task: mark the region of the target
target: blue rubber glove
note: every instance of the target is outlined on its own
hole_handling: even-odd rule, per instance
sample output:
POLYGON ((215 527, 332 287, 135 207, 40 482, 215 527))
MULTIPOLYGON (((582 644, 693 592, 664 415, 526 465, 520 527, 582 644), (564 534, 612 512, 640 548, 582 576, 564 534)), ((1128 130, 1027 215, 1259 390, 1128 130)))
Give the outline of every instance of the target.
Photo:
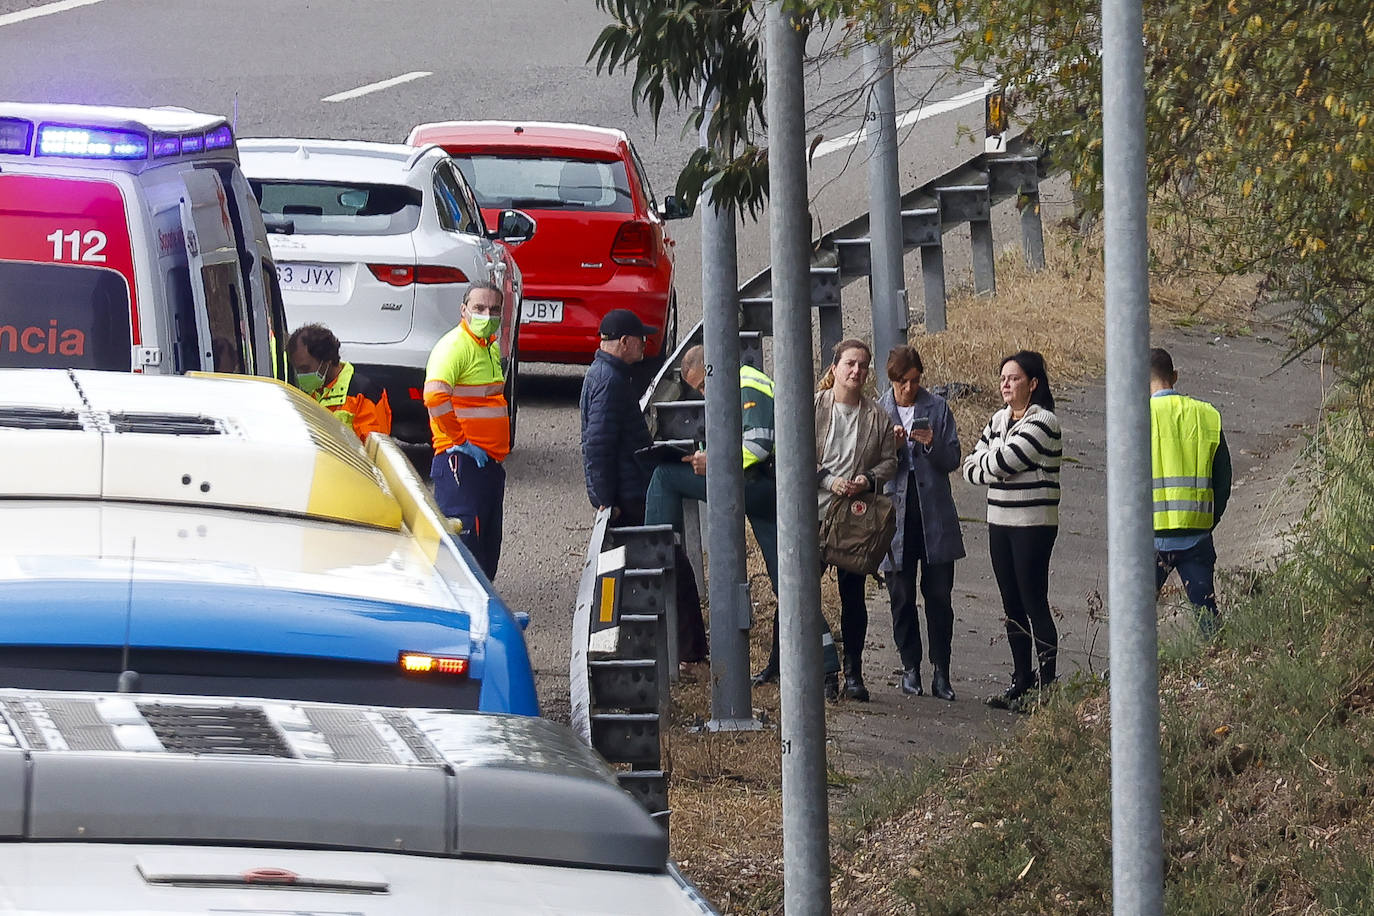
POLYGON ((462 444, 453 446, 446 450, 446 454, 452 455, 458 453, 462 453, 468 455, 476 464, 479 468, 484 468, 491 457, 483 450, 469 441, 462 444))

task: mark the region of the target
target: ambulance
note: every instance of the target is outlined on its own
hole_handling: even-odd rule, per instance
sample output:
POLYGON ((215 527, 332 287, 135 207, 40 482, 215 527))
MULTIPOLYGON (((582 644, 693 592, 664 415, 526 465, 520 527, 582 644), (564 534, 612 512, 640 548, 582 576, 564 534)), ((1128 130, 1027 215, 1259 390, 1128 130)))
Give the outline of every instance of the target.
POLYGON ((239 164, 233 129, 224 118, 177 108, 148 109, 0 102, 0 367, 82 368, 171 375, 200 370, 287 378, 285 314, 262 218, 239 164))

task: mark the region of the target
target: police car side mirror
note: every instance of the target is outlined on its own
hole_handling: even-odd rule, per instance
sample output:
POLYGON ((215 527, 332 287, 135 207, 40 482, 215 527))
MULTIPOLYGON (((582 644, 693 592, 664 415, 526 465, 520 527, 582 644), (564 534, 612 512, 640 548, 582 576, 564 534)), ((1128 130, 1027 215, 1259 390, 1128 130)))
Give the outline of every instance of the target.
POLYGON ((507 209, 500 212, 495 237, 509 243, 516 244, 526 241, 534 235, 536 230, 536 223, 529 215, 519 210, 507 209))

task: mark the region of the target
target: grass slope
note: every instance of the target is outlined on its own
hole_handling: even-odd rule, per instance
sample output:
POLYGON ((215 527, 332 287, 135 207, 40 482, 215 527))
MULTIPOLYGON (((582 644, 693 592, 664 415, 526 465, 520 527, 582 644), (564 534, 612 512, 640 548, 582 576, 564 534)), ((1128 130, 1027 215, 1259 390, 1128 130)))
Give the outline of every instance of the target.
MULTIPOLYGON (((1161 725, 1167 912, 1193 914, 1374 913, 1374 812, 1369 805, 1374 759, 1374 443, 1367 420, 1353 410, 1332 420, 1325 431, 1326 465, 1319 495, 1294 549, 1273 569, 1222 589, 1235 597, 1226 607, 1226 624, 1215 645, 1200 645, 1190 636, 1166 645, 1161 654, 1161 725)), ((1109 704, 1105 684, 1080 680, 1057 691, 1032 715, 1027 729, 1001 748, 978 750, 955 768, 901 775, 866 791, 850 812, 850 834, 838 858, 837 912, 950 914, 1101 913, 1111 910, 1109 704)))

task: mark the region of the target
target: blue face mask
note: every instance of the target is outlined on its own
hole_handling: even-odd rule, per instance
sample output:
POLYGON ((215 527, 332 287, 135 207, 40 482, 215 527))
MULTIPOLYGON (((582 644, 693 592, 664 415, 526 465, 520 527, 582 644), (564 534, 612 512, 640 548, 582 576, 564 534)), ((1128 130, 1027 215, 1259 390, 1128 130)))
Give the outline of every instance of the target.
POLYGON ((482 339, 492 336, 500 328, 500 316, 480 315, 469 315, 467 320, 470 329, 475 336, 482 339))

